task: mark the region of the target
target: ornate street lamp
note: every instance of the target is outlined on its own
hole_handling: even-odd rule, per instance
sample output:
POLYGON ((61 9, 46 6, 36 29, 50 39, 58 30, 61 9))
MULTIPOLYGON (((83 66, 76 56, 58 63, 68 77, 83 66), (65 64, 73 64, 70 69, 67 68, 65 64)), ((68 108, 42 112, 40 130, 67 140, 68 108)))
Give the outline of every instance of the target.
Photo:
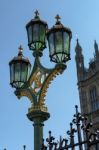
POLYGON ((57 19, 55 26, 48 30, 48 28, 47 23, 43 21, 40 19, 38 11, 37 12, 36 10, 34 19, 31 20, 26 26, 28 39, 28 43, 29 49, 33 51, 33 55, 35 58, 35 60, 32 71, 30 71, 31 66, 29 60, 23 56, 22 51, 22 47, 19 48, 19 51, 18 56, 11 60, 9 64, 10 68, 10 83, 12 87, 16 88, 15 93, 18 98, 20 98, 24 96, 28 97, 32 104, 30 108, 28 110, 27 116, 30 120, 34 122, 34 150, 40 150, 41 148, 42 141, 43 137, 43 131, 44 121, 46 121, 50 116, 50 115, 47 108, 45 104, 45 98, 47 90, 48 87, 50 83, 56 75, 60 74, 64 71, 66 67, 65 63, 70 59, 70 42, 72 34, 70 30, 62 25, 60 21, 59 22, 60 17, 57 15, 56 19, 57 19), (46 39, 48 40, 49 48, 49 53, 50 59, 56 63, 55 67, 52 69, 48 69, 41 65, 40 58, 43 54, 43 51, 46 46, 46 39))
POLYGON ((63 26, 59 20, 60 20, 60 18, 58 14, 56 17, 56 21, 57 20, 55 25, 50 29, 49 30, 47 33, 47 37, 49 45, 49 47, 50 57, 51 61, 58 63, 64 63, 68 61, 69 59, 70 61, 70 41, 72 36, 71 31, 70 29, 63 26))
POLYGON ((33 18, 26 26, 28 38, 28 43, 29 49, 34 51, 34 54, 42 54, 42 49, 43 51, 45 47, 46 49, 46 32, 48 28, 47 23, 44 21, 40 20, 38 11, 36 11, 35 14, 34 20, 33 18))
POLYGON ((9 62, 10 68, 10 84, 17 89, 22 87, 22 85, 24 85, 28 79, 29 78, 31 65, 28 59, 23 56, 22 52, 23 48, 20 46, 19 48, 19 52, 17 57, 15 57, 9 62))

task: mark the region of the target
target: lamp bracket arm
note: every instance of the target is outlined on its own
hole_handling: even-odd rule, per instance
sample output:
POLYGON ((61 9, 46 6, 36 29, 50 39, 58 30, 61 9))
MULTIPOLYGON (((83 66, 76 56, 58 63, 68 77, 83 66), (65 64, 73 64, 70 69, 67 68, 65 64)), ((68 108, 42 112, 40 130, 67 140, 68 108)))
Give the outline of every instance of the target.
MULTIPOLYGON (((47 75, 45 74, 50 74, 51 71, 53 71, 53 68, 50 69, 46 68, 41 64, 40 59, 41 58, 37 57, 35 59, 34 65, 31 72, 30 76, 27 82, 27 85, 30 87, 34 81, 35 79, 36 73, 40 71, 41 73, 47 75)), ((24 86, 25 86, 25 85, 24 84, 24 86)))
POLYGON ((44 105, 46 93, 49 86, 51 82, 57 75, 62 74, 65 69, 66 69, 66 65, 64 64, 57 64, 54 69, 50 70, 50 71, 42 86, 40 91, 39 98, 38 103, 39 101, 39 105, 44 105))
POLYGON ((58 64, 52 69, 48 69, 42 66, 42 63, 41 65, 39 57, 36 57, 35 60, 33 68, 30 76, 27 82, 25 83, 20 91, 20 94, 16 94, 19 96, 19 95, 22 96, 26 96, 30 99, 33 104, 34 102, 34 105, 37 105, 41 107, 41 106, 45 106, 45 99, 46 93, 50 83, 51 83, 51 82, 57 75, 62 74, 66 67, 66 65, 64 64, 58 64))
POLYGON ((48 73, 52 72, 50 71, 54 69, 55 68, 50 68, 50 69, 45 67, 42 65, 39 57, 36 58, 37 64, 37 65, 40 69, 41 68, 42 71, 48 73))
POLYGON ((28 87, 29 88, 24 88, 16 89, 15 93, 14 91, 15 94, 18 98, 19 99, 23 96, 24 96, 28 97, 31 102, 31 103, 35 105, 37 101, 37 98, 32 91, 32 89, 28 87))

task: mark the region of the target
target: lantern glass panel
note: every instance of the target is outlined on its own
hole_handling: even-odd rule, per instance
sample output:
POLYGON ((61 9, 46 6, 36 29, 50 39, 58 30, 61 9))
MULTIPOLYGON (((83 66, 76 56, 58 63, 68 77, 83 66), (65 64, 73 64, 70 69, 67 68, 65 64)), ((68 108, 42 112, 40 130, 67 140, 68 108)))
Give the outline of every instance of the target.
POLYGON ((29 26, 28 31, 28 38, 29 44, 32 43, 32 26, 29 26))
POLYGON ((21 82, 26 82, 27 80, 28 71, 28 67, 27 63, 22 63, 21 72, 21 82))
POLYGON ((45 41, 45 26, 44 25, 40 25, 40 41, 43 42, 45 41))
POLYGON ((27 79, 29 78, 31 70, 31 64, 29 62, 28 66, 28 70, 27 79))
POLYGON ((14 64, 11 64, 10 67, 10 83, 13 83, 14 79, 14 64))
POLYGON ((20 63, 16 63, 15 66, 15 82, 19 82, 21 79, 21 69, 20 65, 22 65, 20 63))
POLYGON ((33 27, 33 40, 34 42, 39 41, 39 24, 34 24, 33 27))
POLYGON ((63 44, 62 37, 62 32, 56 32, 55 35, 55 43, 56 49, 56 53, 62 52, 63 49, 62 44, 63 44))
POLYGON ((64 32, 64 52, 67 54, 69 54, 69 37, 68 33, 64 32))
POLYGON ((48 38, 49 42, 49 49, 50 55, 53 55, 55 53, 54 42, 54 34, 52 32, 49 36, 49 40, 48 38))
POLYGON ((41 49, 42 43, 41 45, 40 38, 40 25, 38 24, 34 24, 33 29, 33 38, 34 46, 35 50, 37 50, 41 49))

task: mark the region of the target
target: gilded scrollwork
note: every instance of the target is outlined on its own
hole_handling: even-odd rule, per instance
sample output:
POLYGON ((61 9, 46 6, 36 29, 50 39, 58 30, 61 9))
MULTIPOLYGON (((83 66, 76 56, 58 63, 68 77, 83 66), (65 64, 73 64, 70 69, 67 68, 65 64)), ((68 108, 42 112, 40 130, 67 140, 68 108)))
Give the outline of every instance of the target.
POLYGON ((34 66, 29 79, 25 85, 19 90, 16 90, 15 95, 16 93, 17 97, 27 96, 30 100, 32 103, 31 111, 32 110, 38 109, 41 110, 46 110, 47 112, 47 109, 45 105, 45 99, 46 93, 50 83, 51 83, 51 82, 57 75, 62 73, 66 67, 65 65, 61 64, 56 65, 54 69, 47 69, 43 67, 40 63, 40 61, 37 57, 35 60, 34 66))
POLYGON ((62 68, 59 69, 55 68, 55 70, 54 68, 52 72, 51 70, 51 72, 46 79, 44 83, 40 92, 39 103, 39 105, 44 105, 45 99, 46 94, 47 90, 48 89, 51 82, 56 76, 62 73, 62 68))
POLYGON ((41 89, 44 82, 47 76, 46 72, 45 74, 44 71, 40 70, 40 69, 39 67, 35 73, 34 72, 34 77, 32 81, 32 86, 31 84, 32 88, 32 89, 35 95, 38 95, 40 90, 41 89))

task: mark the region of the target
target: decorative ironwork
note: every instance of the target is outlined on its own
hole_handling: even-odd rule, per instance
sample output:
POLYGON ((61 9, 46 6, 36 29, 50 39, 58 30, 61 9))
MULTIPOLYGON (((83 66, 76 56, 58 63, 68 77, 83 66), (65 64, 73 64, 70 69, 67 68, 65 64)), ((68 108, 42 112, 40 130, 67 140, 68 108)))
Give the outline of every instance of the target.
MULTIPOLYGON (((43 134, 43 129, 44 123, 50 116, 50 115, 46 106, 45 102, 45 98, 47 90, 51 82, 57 75, 62 74, 66 67, 65 63, 70 59, 70 43, 72 34, 71 30, 65 27, 61 24, 59 15, 56 16, 56 24, 49 30, 48 31, 48 26, 46 22, 40 19, 39 14, 39 13, 36 9, 35 16, 32 20, 30 20, 26 27, 28 39, 28 45, 30 50, 32 50, 34 58, 34 63, 31 71, 31 66, 28 59, 25 59, 22 54, 22 50, 23 50, 21 46, 19 47, 19 51, 18 56, 11 60, 9 64, 10 66, 10 72, 11 84, 15 89, 16 87, 15 94, 19 99, 23 96, 24 96, 28 97, 32 104, 28 110, 27 116, 29 120, 34 122, 33 127, 34 125, 34 150, 40 150, 42 142, 43 134), (43 51, 46 47, 46 40, 48 39, 50 56, 51 60, 55 62, 56 64, 54 68, 49 69, 44 67, 40 61, 40 57, 43 56, 43 51), (48 34, 48 38, 47 37, 48 34)), ((24 149, 25 150, 25 146, 24 149)))
POLYGON ((78 107, 76 104, 75 109, 76 107, 76 113, 74 115, 72 122, 70 124, 70 130, 67 131, 67 135, 69 136, 68 138, 64 138, 60 137, 60 140, 57 142, 55 142, 55 138, 52 135, 50 130, 49 132, 49 136, 46 140, 46 144, 47 142, 46 146, 43 138, 42 146, 41 150, 99 150, 99 131, 93 131, 91 127, 92 127, 92 123, 89 123, 88 120, 87 116, 83 116, 82 114, 78 112, 78 107))
POLYGON ((23 149, 26 150, 26 145, 23 145, 23 149))
MULTIPOLYGON (((32 106, 32 112, 34 108, 34 111, 40 109, 38 110, 44 109, 42 110, 47 112, 47 106, 46 108, 44 101, 45 103, 45 98, 47 90, 49 86, 49 85, 53 79, 54 78, 59 74, 60 74, 65 70, 66 66, 67 65, 62 64, 58 64, 52 69, 48 69, 42 66, 38 57, 35 60, 34 66, 29 79, 26 84, 24 84, 22 88, 16 90, 15 93, 18 98, 21 98, 23 96, 27 96, 30 100, 33 105, 32 106)), ((29 110, 30 111, 31 107, 29 110)))

